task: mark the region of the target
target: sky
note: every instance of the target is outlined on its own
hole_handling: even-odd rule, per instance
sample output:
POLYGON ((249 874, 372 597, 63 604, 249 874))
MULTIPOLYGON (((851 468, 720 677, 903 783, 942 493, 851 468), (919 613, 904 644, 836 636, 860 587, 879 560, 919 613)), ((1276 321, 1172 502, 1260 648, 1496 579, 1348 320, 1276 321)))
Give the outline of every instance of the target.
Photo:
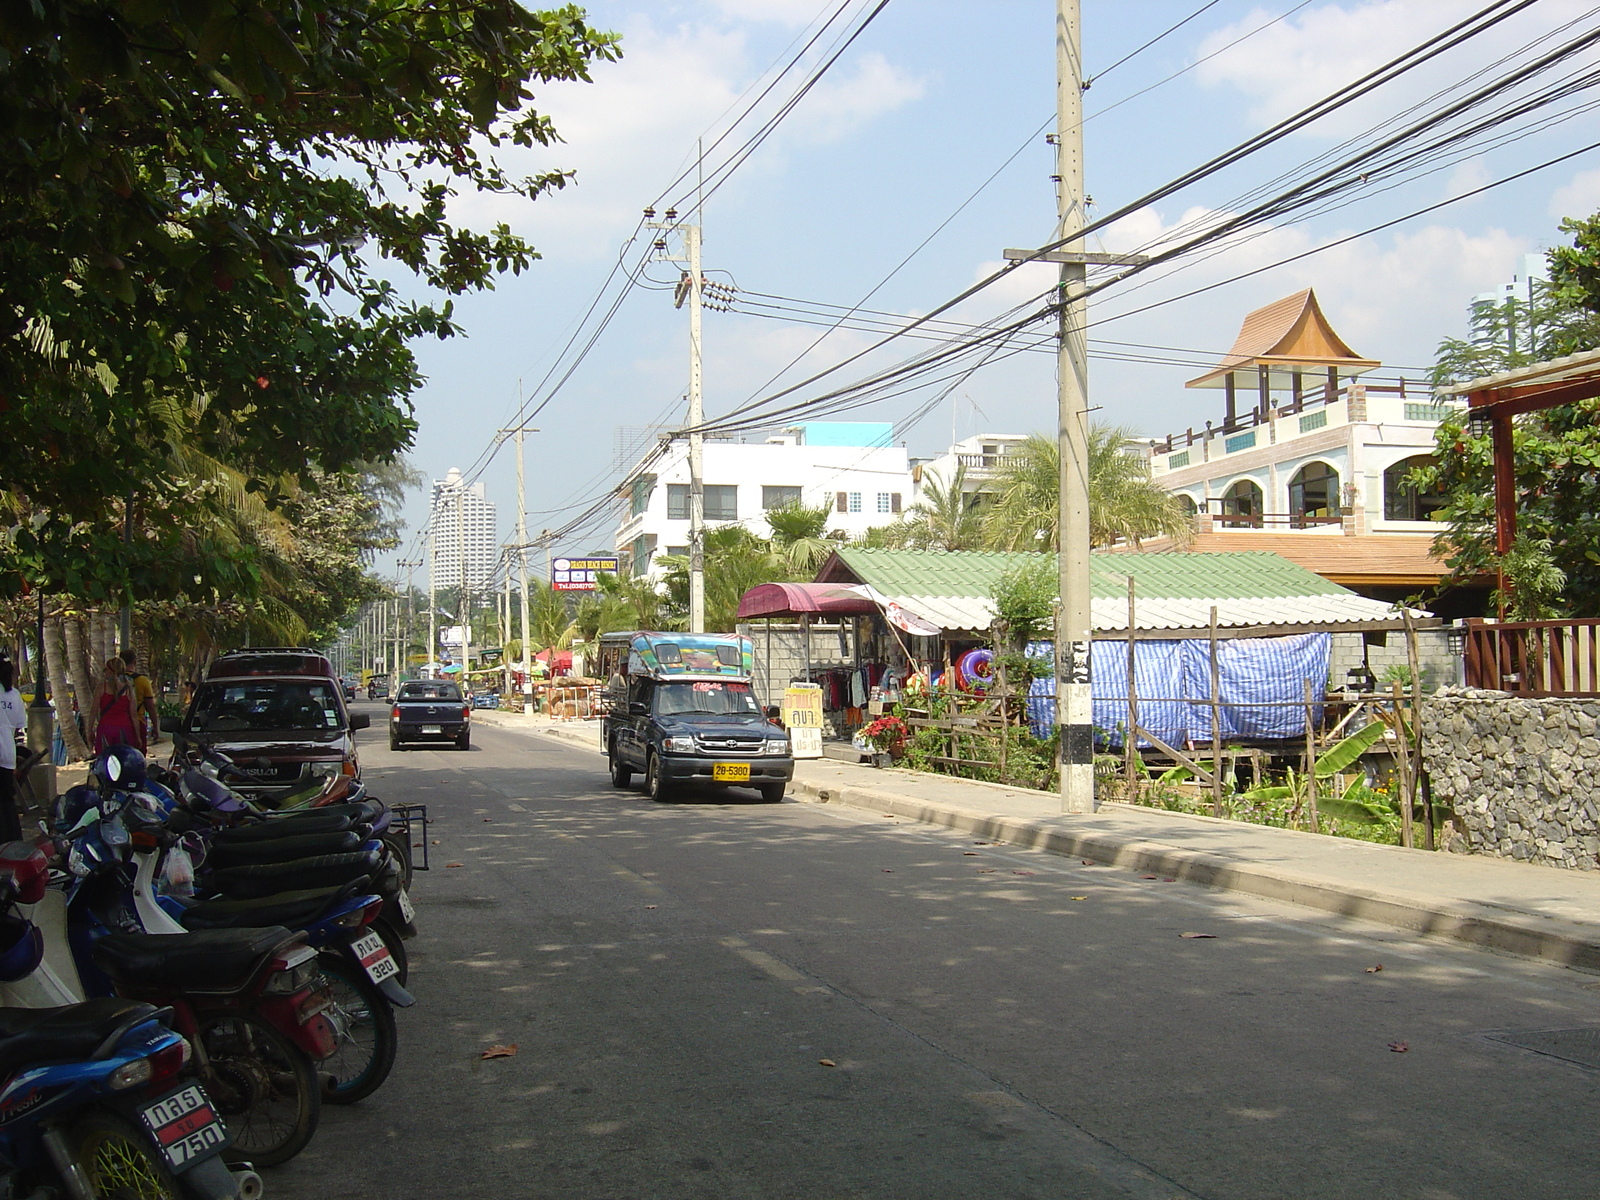
MULTIPOLYGON (((810 325, 753 315, 764 296, 797 300, 922 315, 995 271, 1005 248, 1043 245, 1055 230, 1054 148, 1054 0, 891 0, 772 133, 705 201, 703 262, 708 280, 738 287, 743 311, 705 313, 704 411, 712 418, 865 350, 876 336, 810 325)), ((652 429, 681 424, 688 373, 687 313, 673 308, 674 264, 649 265, 589 353, 557 390, 549 385, 572 364, 561 352, 641 218, 730 120, 841 0, 708 0, 649 3, 603 0, 587 6, 591 24, 621 33, 622 60, 595 66, 592 82, 535 86, 534 106, 552 117, 562 144, 498 154, 515 171, 573 170, 571 186, 535 201, 460 196, 452 216, 471 226, 506 222, 542 254, 532 269, 455 304, 466 337, 415 346, 427 384, 412 398, 420 429, 409 460, 430 480, 476 465, 525 400, 542 404, 526 442, 529 535, 560 526, 619 480, 652 429)), ((1253 222, 1233 241, 1106 289, 1091 300, 1091 419, 1155 438, 1221 417, 1221 393, 1183 388, 1229 348, 1247 311, 1308 286, 1354 352, 1419 376, 1443 337, 1464 335, 1468 300, 1512 277, 1526 255, 1560 243, 1559 219, 1600 210, 1600 150, 1474 196, 1473 190, 1599 140, 1597 114, 1581 111, 1541 130, 1548 108, 1504 128, 1511 136, 1319 213, 1253 222), (1360 231, 1459 196, 1433 212, 1367 235, 1360 231)), ((1270 0, 1083 0, 1085 170, 1092 217, 1119 209, 1482 8, 1487 0, 1270 0), (1191 15, 1183 27, 1119 65, 1124 56, 1191 15)), ((1542 0, 1494 29, 1222 172, 1128 215, 1098 234, 1091 248, 1130 252, 1238 210, 1241 196, 1484 69, 1545 35, 1545 48, 1600 23, 1582 0, 1542 0)), ((889 398, 846 417, 889 421, 915 457, 941 453, 955 435, 1055 428, 1055 356, 1029 351, 975 371, 913 424, 931 391, 889 398)), ((1055 268, 1030 264, 945 314, 978 323, 1045 292, 1055 268)), ((507 445, 479 469, 506 540, 515 533, 515 457, 507 445)), ((900 339, 789 398, 804 400, 928 346, 900 339)), ((426 519, 427 485, 407 502, 405 543, 376 566, 392 577, 397 559, 422 559, 415 537, 426 519)), ((611 515, 553 547, 557 556, 610 550, 611 515)), ((763 113, 792 95, 793 76, 775 87, 763 113)), ((852 0, 850 14, 869 12, 877 0, 852 0)))

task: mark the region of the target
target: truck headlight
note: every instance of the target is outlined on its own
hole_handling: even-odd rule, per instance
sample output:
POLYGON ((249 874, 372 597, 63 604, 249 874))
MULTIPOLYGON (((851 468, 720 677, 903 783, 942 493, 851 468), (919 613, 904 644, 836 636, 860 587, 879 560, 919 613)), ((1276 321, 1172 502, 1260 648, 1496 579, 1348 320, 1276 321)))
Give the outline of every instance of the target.
POLYGON ((337 762, 314 762, 309 765, 309 773, 312 778, 321 779, 336 775, 340 772, 341 764, 337 762))
POLYGON ((672 736, 664 739, 664 748, 667 752, 676 753, 693 753, 696 747, 693 736, 672 736))
POLYGON ((769 740, 765 743, 764 754, 768 756, 786 756, 789 752, 789 741, 785 740, 769 740))

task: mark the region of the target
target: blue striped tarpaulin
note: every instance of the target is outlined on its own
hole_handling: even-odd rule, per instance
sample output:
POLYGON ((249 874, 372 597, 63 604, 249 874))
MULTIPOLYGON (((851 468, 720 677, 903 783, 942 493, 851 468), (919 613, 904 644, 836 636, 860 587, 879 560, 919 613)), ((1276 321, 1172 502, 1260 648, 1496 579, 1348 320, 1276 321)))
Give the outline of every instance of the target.
MULTIPOLYGON (((1283 637, 1218 641, 1218 693, 1221 703, 1221 736, 1225 739, 1250 738, 1275 739, 1305 736, 1304 681, 1312 681, 1314 721, 1321 721, 1321 699, 1328 680, 1331 635, 1325 632, 1283 637)), ((1140 725, 1171 745, 1207 742, 1211 739, 1210 639, 1138 640, 1134 653, 1140 725)), ((1093 720, 1101 741, 1120 747, 1128 720, 1126 640, 1094 640, 1091 649, 1093 720)), ((1047 736, 1055 719, 1054 678, 1034 680, 1028 698, 1028 716, 1035 736, 1047 736)), ((1028 656, 1049 661, 1054 652, 1051 642, 1030 643, 1028 656)))

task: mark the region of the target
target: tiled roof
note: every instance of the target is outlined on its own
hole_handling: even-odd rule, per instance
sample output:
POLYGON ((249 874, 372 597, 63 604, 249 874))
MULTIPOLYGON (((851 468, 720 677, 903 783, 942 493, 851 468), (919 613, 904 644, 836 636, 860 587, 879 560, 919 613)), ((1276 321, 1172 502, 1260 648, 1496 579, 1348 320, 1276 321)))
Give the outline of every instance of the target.
POLYGON ((1433 554, 1433 535, 1384 532, 1352 537, 1299 532, 1276 533, 1264 530, 1213 530, 1197 533, 1192 544, 1193 551, 1217 554, 1245 551, 1268 551, 1344 586, 1394 585, 1423 587, 1433 585, 1449 573, 1447 565, 1433 554))
POLYGON ((1368 369, 1381 364, 1358 357, 1328 323, 1312 290, 1306 289, 1252 311, 1246 316, 1233 347, 1218 365, 1204 375, 1186 383, 1187 388, 1220 386, 1219 380, 1238 368, 1253 368, 1259 360, 1278 360, 1368 369))
MULTIPOLYGON (((1270 551, 1228 553, 1140 552, 1098 552, 1091 556, 1092 623, 1096 629, 1122 629, 1127 625, 1127 577, 1134 576, 1138 628, 1148 629, 1198 629, 1208 627, 1211 607, 1217 607, 1219 626, 1227 628, 1268 624, 1336 624, 1393 618, 1397 611, 1389 604, 1362 597, 1270 551)), ((991 594, 1005 571, 1042 557, 1034 554, 845 548, 835 553, 819 572, 818 582, 863 582, 945 629, 986 630, 993 617, 991 594)))

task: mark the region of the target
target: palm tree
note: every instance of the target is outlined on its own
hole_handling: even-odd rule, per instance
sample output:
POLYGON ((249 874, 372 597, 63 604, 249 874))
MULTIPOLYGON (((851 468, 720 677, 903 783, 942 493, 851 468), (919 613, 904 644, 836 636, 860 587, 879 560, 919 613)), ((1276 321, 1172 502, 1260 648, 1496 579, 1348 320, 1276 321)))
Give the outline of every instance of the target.
POLYGON ((951 480, 947 484, 940 476, 930 475, 922 482, 921 498, 909 508, 895 535, 897 541, 914 548, 952 551, 978 549, 983 544, 983 522, 980 510, 986 497, 984 492, 967 493, 965 488, 966 470, 965 465, 958 465, 951 480))
POLYGON ((783 560, 787 573, 793 578, 810 579, 817 569, 840 544, 840 538, 823 535, 832 513, 831 507, 825 503, 812 509, 796 503, 766 511, 765 517, 772 531, 771 548, 783 560))
MULTIPOLYGON (((1124 428, 1097 425, 1090 428, 1088 448, 1090 545, 1104 547, 1123 540, 1137 546, 1144 539, 1166 535, 1179 544, 1186 544, 1192 535, 1192 524, 1177 498, 1150 479, 1148 464, 1122 449, 1132 435, 1124 428)), ((985 510, 984 528, 990 545, 997 549, 1059 551, 1059 453, 1057 441, 1035 433, 1002 462, 994 487, 994 501, 985 510)))

